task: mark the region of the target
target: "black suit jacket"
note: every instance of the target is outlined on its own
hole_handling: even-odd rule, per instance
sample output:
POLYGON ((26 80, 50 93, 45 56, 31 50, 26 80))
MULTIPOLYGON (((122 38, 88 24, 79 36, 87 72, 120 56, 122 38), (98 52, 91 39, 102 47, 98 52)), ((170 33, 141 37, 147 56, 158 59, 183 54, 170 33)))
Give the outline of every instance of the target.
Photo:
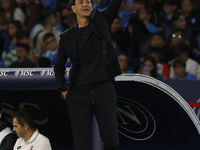
MULTIPOLYGON (((103 58, 102 68, 100 68, 102 72, 102 76, 104 80, 109 80, 113 79, 117 75, 121 74, 121 70, 119 66, 118 60, 112 45, 110 33, 110 28, 112 23, 116 17, 121 4, 122 0, 111 0, 110 4, 108 6, 105 10, 101 12, 97 10, 97 11, 93 12, 91 18, 91 27, 94 32, 103 39, 103 51, 102 49, 103 56, 102 60, 103 58)), ((57 61, 54 68, 55 75, 58 86, 59 91, 65 91, 69 89, 73 83, 74 77, 76 72, 77 64, 77 31, 78 26, 77 24, 72 27, 73 28, 68 29, 61 34, 60 36, 59 47, 57 57, 57 61), (69 57, 72 63, 72 68, 70 69, 69 76, 69 83, 66 83, 65 77, 64 74, 66 68, 65 67, 65 62, 66 62, 69 57)))

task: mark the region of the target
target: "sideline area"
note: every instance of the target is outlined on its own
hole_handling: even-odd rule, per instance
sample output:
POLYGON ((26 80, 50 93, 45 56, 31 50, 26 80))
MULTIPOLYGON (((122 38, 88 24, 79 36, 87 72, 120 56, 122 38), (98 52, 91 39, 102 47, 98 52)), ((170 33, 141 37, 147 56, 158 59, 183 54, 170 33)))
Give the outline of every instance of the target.
MULTIPOLYGON (((200 149, 199 139, 200 141, 200 123, 198 118, 193 110, 184 99, 190 92, 184 93, 182 98, 181 88, 184 88, 183 82, 176 82, 167 84, 163 82, 147 76, 139 74, 133 74, 131 75, 121 75, 116 78, 115 86, 118 94, 117 108, 120 142, 120 149, 127 150, 133 149, 138 150, 148 149, 152 150, 163 149, 169 150, 177 149, 186 150, 190 149, 195 150, 200 149), (181 89, 175 91, 176 86, 180 88, 181 89)), ((36 123, 40 131, 50 139, 53 149, 60 150, 68 148, 69 150, 73 149, 73 141, 65 101, 60 99, 60 95, 56 88, 56 85, 52 68, 26 68, 22 69, 0 69, 0 86, 1 102, 3 105, 3 111, 6 115, 9 123, 12 112, 20 108, 27 107, 35 111, 37 118, 36 123)), ((94 150, 100 150, 100 148, 95 145, 100 142, 98 136, 99 136, 97 128, 94 128, 94 145, 94 150)), ((190 85, 187 91, 189 91, 191 86, 195 86, 194 82, 187 82, 184 83, 190 85)), ((69 68, 67 68, 66 75, 66 79, 68 79, 68 73, 69 68)), ((199 83, 197 80, 195 83, 199 83)))

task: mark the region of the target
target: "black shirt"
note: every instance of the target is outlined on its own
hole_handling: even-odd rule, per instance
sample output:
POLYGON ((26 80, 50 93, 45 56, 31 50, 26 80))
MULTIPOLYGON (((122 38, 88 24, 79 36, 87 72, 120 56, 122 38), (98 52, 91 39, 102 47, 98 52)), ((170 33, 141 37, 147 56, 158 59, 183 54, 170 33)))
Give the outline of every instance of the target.
POLYGON ((78 28, 77 36, 78 42, 78 62, 76 74, 74 80, 74 85, 81 85, 85 84, 98 82, 103 81, 103 79, 101 73, 101 68, 103 57, 103 53, 102 55, 103 49, 103 39, 96 34, 95 33, 91 28, 91 24, 90 24, 85 27, 81 28, 78 28))

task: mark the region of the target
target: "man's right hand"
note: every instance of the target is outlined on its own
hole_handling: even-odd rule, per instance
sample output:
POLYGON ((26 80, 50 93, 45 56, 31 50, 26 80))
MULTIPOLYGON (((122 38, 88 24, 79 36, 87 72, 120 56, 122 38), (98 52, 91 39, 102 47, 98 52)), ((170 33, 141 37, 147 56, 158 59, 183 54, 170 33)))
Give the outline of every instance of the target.
POLYGON ((61 99, 62 99, 66 100, 66 96, 68 92, 69 91, 64 91, 66 92, 61 92, 61 99))

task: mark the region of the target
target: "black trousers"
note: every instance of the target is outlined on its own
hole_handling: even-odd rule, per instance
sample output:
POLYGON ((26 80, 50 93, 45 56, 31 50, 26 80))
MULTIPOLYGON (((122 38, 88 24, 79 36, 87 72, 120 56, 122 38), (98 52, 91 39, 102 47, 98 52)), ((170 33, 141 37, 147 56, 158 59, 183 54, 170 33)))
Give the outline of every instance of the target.
POLYGON ((107 81, 98 83, 87 84, 89 85, 73 86, 67 94, 67 101, 68 109, 70 120, 73 136, 74 138, 75 150, 92 150, 92 118, 93 114, 95 115, 99 128, 100 135, 104 146, 104 150, 117 150, 119 145, 118 130, 118 126, 116 112, 116 106, 117 94, 114 86, 111 81, 107 81))

